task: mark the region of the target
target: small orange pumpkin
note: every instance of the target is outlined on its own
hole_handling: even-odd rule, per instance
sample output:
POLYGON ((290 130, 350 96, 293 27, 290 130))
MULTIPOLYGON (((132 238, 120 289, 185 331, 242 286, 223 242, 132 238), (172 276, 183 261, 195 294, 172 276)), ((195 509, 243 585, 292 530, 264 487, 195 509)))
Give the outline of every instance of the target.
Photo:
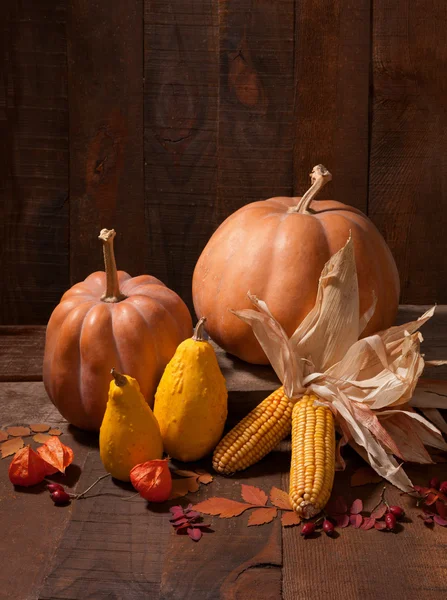
POLYGON ((332 200, 312 202, 315 195, 332 176, 322 165, 317 165, 311 174, 312 186, 302 198, 277 197, 243 206, 224 221, 209 240, 196 265, 193 277, 193 299, 197 318, 207 315, 207 332, 223 349, 250 363, 268 364, 267 360, 250 327, 231 314, 230 309, 239 310, 252 307, 246 295, 248 291, 264 300, 289 337, 315 304, 319 278, 324 265, 330 257, 344 246, 351 233, 353 239, 358 276, 361 314, 371 306, 374 291, 377 298, 375 311, 363 335, 369 335, 392 325, 396 316, 400 291, 398 271, 387 244, 372 222, 357 209, 332 200))
POLYGON ((43 379, 48 395, 63 416, 72 424, 82 429, 99 431, 106 407, 112 367, 130 375, 138 381, 144 397, 152 406, 157 385, 165 367, 182 341, 191 336, 192 322, 188 309, 179 296, 154 277, 143 275, 133 278, 124 271, 117 271, 113 248, 114 230, 102 229, 99 238, 103 243, 105 272, 95 272, 66 292, 52 314, 47 327, 43 373, 43 379))

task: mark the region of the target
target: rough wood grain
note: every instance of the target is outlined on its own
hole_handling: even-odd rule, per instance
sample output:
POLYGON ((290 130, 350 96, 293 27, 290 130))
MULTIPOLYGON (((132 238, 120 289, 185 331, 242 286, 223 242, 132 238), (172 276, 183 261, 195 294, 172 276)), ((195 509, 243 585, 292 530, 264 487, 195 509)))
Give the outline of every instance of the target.
POLYGON ((118 268, 137 276, 144 272, 144 257, 146 244, 143 189, 143 55, 142 0, 123 0, 111 4, 93 0, 74 0, 70 4, 68 23, 68 60, 70 111, 70 275, 72 283, 83 279, 92 271, 103 270, 101 245, 97 238, 101 228, 116 228, 116 256, 118 268))
POLYGON ((213 230, 212 209, 216 192, 217 161, 216 156, 218 85, 218 72, 217 3, 210 0, 180 0, 176 1, 145 0, 144 5, 144 108, 145 202, 149 242, 148 267, 150 272, 180 294, 191 308, 191 279, 196 260, 213 230))
POLYGON ((373 0, 373 84, 369 206, 369 214, 384 235, 396 259, 401 278, 403 303, 442 302, 446 296, 447 264, 445 257, 445 241, 443 232, 447 229, 447 216, 443 200, 447 183, 447 159, 444 152, 447 142, 445 102, 447 83, 441 65, 447 61, 447 47, 445 43, 445 25, 447 18, 447 4, 441 0, 432 1, 428 7, 425 3, 406 0, 373 0))
POLYGON ((45 340, 45 326, 2 326, 0 329, 0 381, 42 381, 42 374, 43 355, 45 340))
MULTIPOLYGON (((329 538, 323 534, 316 539, 303 540, 297 530, 283 530, 283 600, 304 600, 329 597, 339 600, 377 599, 398 600, 413 598, 428 600, 447 596, 446 574, 447 558, 435 549, 445 544, 446 530, 440 527, 430 531, 417 516, 419 512, 410 498, 402 496, 392 485, 387 485, 387 498, 390 504, 400 504, 410 517, 410 522, 404 523, 402 529, 395 534, 386 532, 357 530, 351 527, 339 531, 339 538, 329 538)), ((371 511, 379 501, 383 483, 350 488, 350 478, 354 469, 365 464, 349 447, 342 452, 347 461, 347 471, 335 473, 334 495, 342 495, 350 503, 356 498, 362 498, 366 510, 371 511)), ((413 480, 425 486, 430 477, 447 478, 446 463, 432 466, 423 465, 405 468, 413 480)), ((288 473, 283 478, 283 488, 288 490, 288 473)))
MULTIPOLYGON (((169 514, 165 504, 160 511, 149 509, 147 503, 140 498, 129 501, 122 500, 132 495, 134 489, 128 484, 115 483, 110 479, 104 479, 92 492, 91 496, 75 503, 71 520, 55 558, 54 567, 39 596, 40 600, 58 598, 77 599, 106 597, 121 600, 135 600, 143 598, 158 598, 161 559, 170 533, 169 514)), ((97 451, 90 453, 77 488, 84 489, 105 473, 97 451)))
MULTIPOLYGON (((245 513, 238 518, 222 519, 205 515, 206 522, 211 523, 214 533, 204 535, 199 544, 192 545, 188 537, 175 535, 169 537, 162 566, 160 598, 164 600, 193 600, 205 598, 220 598, 224 600, 243 600, 250 597, 250 591, 256 590, 256 598, 263 600, 279 599, 281 595, 281 583, 280 570, 282 565, 281 532, 280 521, 278 517, 271 523, 261 526, 247 527, 249 513, 245 513)), ((287 462, 281 452, 274 452, 260 464, 254 466, 246 472, 231 478, 216 476, 211 484, 201 489, 199 493, 191 496, 191 500, 195 503, 213 496, 243 501, 240 496, 241 484, 253 485, 262 489, 268 494, 272 486, 280 487, 281 470, 287 462)))
POLYGON ((282 0, 278 2, 243 0, 225 0, 219 3, 220 86, 219 90, 219 154, 217 203, 214 210, 216 222, 220 223, 231 213, 247 203, 275 196, 290 196, 292 191, 293 107, 293 74, 294 0, 282 0))
MULTIPOLYGON (((15 327, 0 327, 0 381, 41 381, 41 372, 44 348, 45 334, 45 328, 40 326, 32 327, 19 326, 15 327)), ((257 395, 270 392, 278 387, 278 379, 270 366, 250 365, 230 355, 214 344, 220 367, 226 379, 228 391, 236 394, 242 391, 246 403, 250 393, 257 395)), ((424 337, 423 348, 427 360, 447 359, 447 306, 438 306, 432 319, 422 327, 422 332, 424 337)), ((400 324, 417 319, 429 306, 406 305, 400 307, 396 323, 400 324)), ((424 376, 435 379, 447 379, 447 366, 440 367, 427 367, 424 376)))
MULTIPOLYGON (((20 599, 33 600, 38 598, 45 576, 51 568, 52 560, 71 516, 72 507, 59 508, 54 506, 43 484, 30 488, 15 488, 10 484, 7 472, 12 458, 0 459, 0 554, 4 558, 0 570, 0 600, 20 599)), ((86 434, 70 429, 48 399, 42 383, 0 383, 0 429, 12 425, 27 425, 31 422, 46 422, 58 427, 63 431, 61 440, 73 448, 75 456, 74 464, 67 471, 67 476, 52 476, 51 480, 61 483, 71 490, 75 487, 87 455, 90 450, 86 434)), ((39 446, 29 437, 24 440, 34 448, 39 446)))
POLYGON ((2 275, 0 290, 0 324, 45 323, 68 283, 68 115, 66 49, 66 0, 25 0, 21 2, 1 2, 0 13, 0 182, 1 237, 0 268, 2 275))
POLYGON ((296 3, 295 64, 294 195, 301 195, 309 186, 309 173, 314 165, 322 163, 333 173, 333 180, 322 193, 325 198, 332 198, 367 211, 368 158, 368 109, 370 54, 370 0, 336 0, 328 3, 323 0, 305 0, 296 3))

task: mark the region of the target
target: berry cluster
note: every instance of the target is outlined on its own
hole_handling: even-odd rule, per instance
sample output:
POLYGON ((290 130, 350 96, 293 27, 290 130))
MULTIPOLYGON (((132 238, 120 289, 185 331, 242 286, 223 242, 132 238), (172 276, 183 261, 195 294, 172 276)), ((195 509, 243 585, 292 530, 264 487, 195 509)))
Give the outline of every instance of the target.
POLYGON ((326 508, 326 513, 315 521, 306 522, 301 529, 301 534, 304 538, 320 536, 320 528, 328 537, 336 537, 336 531, 335 526, 342 528, 348 527, 350 525, 357 529, 368 530, 374 528, 381 531, 396 531, 398 521, 402 521, 405 515, 403 508, 397 505, 390 506, 385 497, 385 487, 381 493, 380 501, 371 513, 366 513, 363 509, 363 503, 361 499, 356 499, 349 508, 344 498, 340 497, 332 499, 326 508))
POLYGON ((63 486, 57 483, 51 483, 47 485, 47 489, 49 490, 51 499, 53 500, 54 504, 59 506, 68 504, 71 500, 71 496, 66 492, 63 486))

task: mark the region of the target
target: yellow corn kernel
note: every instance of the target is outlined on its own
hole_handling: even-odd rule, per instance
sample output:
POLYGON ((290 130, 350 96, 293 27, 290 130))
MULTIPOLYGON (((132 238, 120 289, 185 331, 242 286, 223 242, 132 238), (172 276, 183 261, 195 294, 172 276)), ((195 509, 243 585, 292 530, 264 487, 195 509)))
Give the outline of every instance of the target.
POLYGON ((263 401, 243 419, 223 438, 214 451, 213 460, 213 467, 218 473, 229 474, 245 469, 259 461, 277 446, 279 442, 289 434, 291 429, 292 412, 295 401, 287 399, 282 386, 263 401))
POLYGON ((313 395, 305 395, 301 400, 297 401, 293 409, 292 418, 292 451, 289 494, 292 505, 295 511, 304 518, 311 518, 320 512, 324 507, 329 499, 332 489, 335 471, 335 427, 332 412, 326 406, 317 406, 313 403, 319 399, 313 395))

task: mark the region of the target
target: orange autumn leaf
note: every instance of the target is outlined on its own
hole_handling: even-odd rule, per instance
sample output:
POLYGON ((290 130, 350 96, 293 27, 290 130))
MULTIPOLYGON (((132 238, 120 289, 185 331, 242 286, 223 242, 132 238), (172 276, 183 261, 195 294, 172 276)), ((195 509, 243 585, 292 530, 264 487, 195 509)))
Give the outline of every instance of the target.
POLYGON ((266 508, 259 508, 253 511, 250 515, 247 525, 248 526, 262 525, 271 522, 277 515, 277 508, 273 507, 268 507, 266 508))
POLYGON ((270 494, 270 500, 273 505, 283 510, 287 510, 288 511, 292 510, 292 507, 288 493, 276 487, 272 487, 270 494))
POLYGON ((5 431, 1 430, 0 431, 0 442, 2 442, 8 439, 8 435, 5 431))
POLYGON ((48 433, 52 436, 60 436, 62 434, 62 430, 56 428, 52 428, 48 433))
POLYGON ((2 458, 5 458, 14 454, 21 449, 24 445, 23 439, 19 437, 3 442, 1 445, 1 450, 2 458))
POLYGON ((217 515, 221 518, 229 518, 237 516, 241 514, 248 509, 253 508, 253 504, 247 504, 224 498, 213 497, 195 505, 193 509, 204 514, 217 515))
POLYGON ((62 443, 58 437, 53 436, 37 449, 38 454, 53 468, 53 471, 48 470, 47 475, 51 474, 57 471, 64 473, 67 466, 68 466, 72 463, 74 456, 72 449, 62 443))
POLYGON ((50 435, 43 433, 38 433, 33 436, 33 440, 37 442, 42 444, 49 440, 51 437, 50 435))
POLYGON ((49 424, 38 423, 36 424, 30 424, 30 426, 29 426, 33 432, 38 433, 44 433, 48 432, 50 428, 49 424))
POLYGON ((18 451, 11 462, 8 472, 10 481, 15 485, 27 487, 35 485, 43 481, 46 475, 46 470, 47 466, 44 460, 29 446, 18 451))
POLYGON ((362 467, 355 471, 351 477, 351 481, 350 482, 352 487, 360 486, 368 484, 377 483, 382 482, 382 477, 375 472, 372 468, 367 466, 368 467, 362 467))
POLYGON ((19 426, 11 426, 13 427, 8 427, 6 430, 8 434, 14 437, 20 437, 25 436, 25 437, 31 434, 31 430, 27 427, 19 426))
POLYGON ((181 497, 194 492, 198 491, 199 487, 199 483, 195 477, 189 477, 185 479, 172 479, 172 488, 171 492, 170 499, 181 497))
POLYGON ((265 506, 268 498, 266 494, 260 489, 256 487, 243 484, 241 484, 241 494, 243 499, 247 502, 251 504, 261 506, 265 506))
POLYGON ((287 511, 282 514, 281 518, 281 522, 283 527, 289 527, 297 525, 302 521, 295 511, 287 511))
POLYGON ((213 481, 213 477, 211 474, 207 473, 204 473, 199 475, 198 480, 201 483, 207 485, 213 481))

